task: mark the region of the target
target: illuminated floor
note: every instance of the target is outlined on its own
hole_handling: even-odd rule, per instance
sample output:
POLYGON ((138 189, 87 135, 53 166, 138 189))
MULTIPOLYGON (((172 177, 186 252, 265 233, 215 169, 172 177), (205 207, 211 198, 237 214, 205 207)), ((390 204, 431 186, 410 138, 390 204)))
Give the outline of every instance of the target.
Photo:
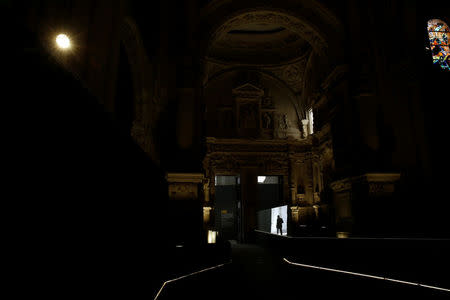
POLYGON ((428 299, 435 296, 442 297, 450 294, 446 292, 436 291, 415 286, 360 277, 293 266, 288 264, 275 254, 265 249, 255 245, 246 245, 232 244, 232 263, 227 265, 178 280, 167 285, 157 299, 300 299, 305 296, 309 296, 321 299, 332 297, 339 299, 356 299, 369 296, 385 297, 395 295, 404 297, 413 296, 423 296, 428 299))

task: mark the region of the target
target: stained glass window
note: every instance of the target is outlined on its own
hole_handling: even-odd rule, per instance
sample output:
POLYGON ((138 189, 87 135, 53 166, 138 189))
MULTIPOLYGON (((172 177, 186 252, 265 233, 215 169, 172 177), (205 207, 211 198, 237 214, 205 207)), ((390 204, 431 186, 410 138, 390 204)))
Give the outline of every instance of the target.
POLYGON ((450 32, 449 28, 447 24, 441 20, 437 19, 433 19, 428 21, 428 27, 427 25, 429 39, 433 62, 434 64, 438 64, 441 68, 445 70, 450 71, 450 51, 449 44, 450 32))

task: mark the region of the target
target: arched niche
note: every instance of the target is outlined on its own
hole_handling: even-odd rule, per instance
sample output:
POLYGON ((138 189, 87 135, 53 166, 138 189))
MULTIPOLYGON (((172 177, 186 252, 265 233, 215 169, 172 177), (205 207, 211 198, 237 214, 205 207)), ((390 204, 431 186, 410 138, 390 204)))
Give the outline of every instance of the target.
POLYGON ((297 96, 281 81, 267 73, 255 69, 250 71, 244 68, 234 68, 226 71, 212 78, 204 88, 203 99, 205 106, 205 113, 204 117, 206 128, 205 132, 207 136, 230 138, 240 137, 238 124, 240 115, 239 110, 240 101, 237 100, 245 98, 238 95, 245 92, 245 88, 252 89, 254 97, 246 97, 251 98, 255 101, 248 101, 258 106, 256 120, 261 134, 257 134, 259 138, 268 139, 282 139, 289 138, 300 139, 301 117, 300 109, 297 104, 297 96))

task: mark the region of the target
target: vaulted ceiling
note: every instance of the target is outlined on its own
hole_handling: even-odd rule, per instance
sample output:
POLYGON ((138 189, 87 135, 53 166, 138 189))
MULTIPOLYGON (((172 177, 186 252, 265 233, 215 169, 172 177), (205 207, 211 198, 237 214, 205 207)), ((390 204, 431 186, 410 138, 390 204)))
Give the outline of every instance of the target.
POLYGON ((300 35, 286 28, 281 24, 258 22, 250 22, 248 23, 239 23, 229 29, 226 33, 219 36, 212 41, 208 56, 213 59, 229 63, 233 62, 238 63, 265 65, 270 64, 281 64, 299 57, 307 51, 310 47, 309 43, 304 40, 300 35))

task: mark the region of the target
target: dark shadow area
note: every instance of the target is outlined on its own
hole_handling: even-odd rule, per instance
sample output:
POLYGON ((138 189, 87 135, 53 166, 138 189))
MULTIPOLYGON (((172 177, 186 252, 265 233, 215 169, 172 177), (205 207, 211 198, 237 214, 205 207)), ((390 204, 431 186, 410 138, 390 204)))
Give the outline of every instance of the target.
POLYGON ((20 121, 18 126, 12 126, 27 137, 16 136, 17 142, 9 144, 13 154, 8 158, 13 164, 9 177, 16 180, 10 187, 14 192, 10 201, 12 205, 8 232, 12 237, 11 246, 14 267, 10 277, 28 288, 19 289, 18 296, 32 291, 36 295, 44 293, 50 297, 82 297, 86 296, 135 298, 144 295, 150 296, 166 280, 178 274, 225 260, 227 245, 188 245, 181 249, 176 249, 170 236, 178 234, 168 224, 170 210, 167 204, 167 184, 164 179, 164 174, 136 144, 118 122, 113 119, 83 85, 57 63, 40 45, 34 35, 25 30, 17 30, 21 38, 15 38, 14 72, 10 74, 13 85, 9 87, 14 91, 14 109, 8 112, 20 121))
MULTIPOLYGON (((368 296, 375 297, 410 297, 417 296, 429 299, 439 299, 446 296, 447 292, 387 281, 304 268, 287 264, 283 261, 283 257, 287 254, 286 250, 294 245, 281 242, 289 239, 274 236, 274 240, 270 244, 232 244, 232 263, 213 270, 187 277, 169 284, 164 288, 158 299, 178 299, 182 298, 209 299, 297 299, 301 297, 310 297, 320 299, 336 298, 341 299, 360 299, 368 296)), ((358 272, 366 272, 371 274, 377 271, 395 278, 406 280, 420 279, 428 280, 439 286, 445 285, 444 278, 439 281, 433 281, 438 277, 427 272, 424 264, 416 269, 415 275, 425 272, 420 278, 414 278, 406 275, 413 267, 400 273, 393 272, 400 264, 389 266, 388 262, 392 263, 396 260, 388 256, 386 251, 393 250, 392 255, 398 257, 399 252, 394 243, 376 248, 370 251, 371 243, 361 242, 352 243, 344 247, 348 253, 337 251, 330 260, 322 260, 326 254, 328 256, 336 249, 333 241, 318 242, 307 242, 294 250, 297 262, 313 264, 318 261, 331 267, 358 272), (366 255, 374 255, 376 251, 379 258, 375 261, 370 262, 366 260, 366 265, 360 264, 364 261, 358 259, 366 255), (383 265, 378 265, 375 271, 374 266, 384 259, 383 265), (362 252, 352 258, 358 251, 362 252), (311 257, 307 255, 315 252, 311 257)), ((420 249, 429 254, 425 247, 420 249)))
POLYGON ((416 239, 350 238, 346 239, 313 237, 285 238, 258 232, 258 244, 273 251, 277 255, 288 259, 294 262, 355 272, 432 285, 449 289, 446 273, 450 265, 448 255, 450 244, 448 240, 442 239, 416 239))
POLYGON ((134 1, 8 1, 0 1, 10 7, 17 3, 17 11, 0 10, 0 22, 5 31, 2 70, 2 119, 6 133, 2 137, 4 186, 3 203, 7 276, 17 298, 73 299, 86 298, 152 299, 165 281, 183 277, 166 288, 160 299, 347 299, 415 297, 426 299, 449 294, 413 286, 315 270, 287 264, 284 260, 449 288, 450 216, 447 186, 450 166, 446 147, 450 73, 434 63, 426 22, 437 17, 450 24, 445 7, 419 1, 344 1, 340 4, 320 0, 276 1, 134 1), (43 41, 64 26, 80 30, 73 36, 79 50, 65 56, 53 49, 55 41, 43 41), (219 269, 184 278, 188 274, 231 261, 219 269), (279 215, 278 229, 287 236, 272 234, 279 215), (214 232, 219 234, 215 243, 208 240, 214 232))

